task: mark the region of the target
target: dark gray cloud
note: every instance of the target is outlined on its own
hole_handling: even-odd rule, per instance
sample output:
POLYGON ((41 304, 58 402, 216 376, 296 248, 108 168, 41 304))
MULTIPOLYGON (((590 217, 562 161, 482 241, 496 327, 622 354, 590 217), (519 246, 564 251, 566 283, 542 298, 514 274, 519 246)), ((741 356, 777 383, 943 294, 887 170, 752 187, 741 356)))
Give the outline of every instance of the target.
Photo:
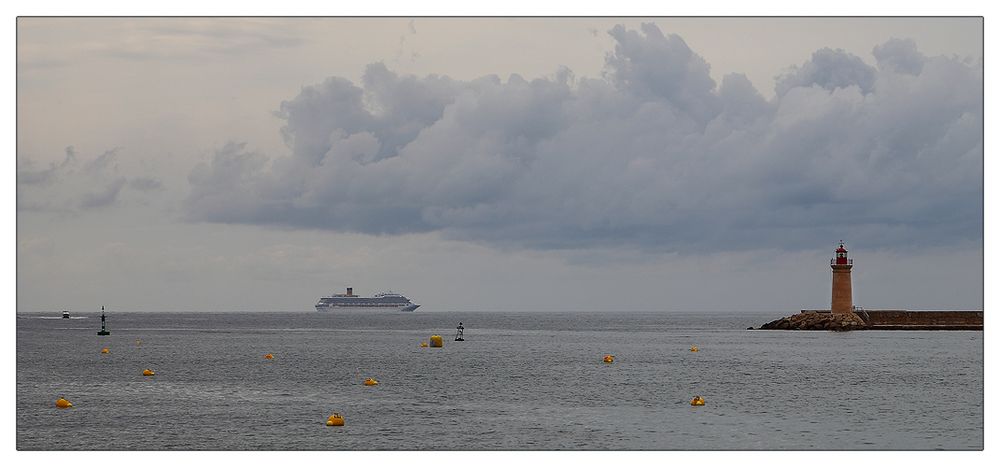
POLYGON ((93 160, 89 161, 84 164, 84 170, 91 173, 109 171, 118 171, 118 166, 117 155, 119 148, 114 148, 103 153, 93 160))
POLYGON ((337 77, 306 88, 279 110, 290 155, 272 158, 229 143, 190 173, 191 193, 185 205, 191 221, 263 224, 375 234, 440 231, 446 237, 496 245, 547 249, 627 246, 665 251, 816 247, 844 237, 871 247, 902 247, 982 239, 982 66, 944 57, 925 57, 896 39, 877 47, 878 69, 843 51, 823 49, 777 80, 777 96, 767 101, 742 74, 729 74, 718 85, 709 74, 710 66, 679 37, 645 24, 639 31, 616 27, 609 32, 617 44, 607 55, 604 79, 577 79, 563 68, 550 78, 527 80, 517 75, 461 81, 442 76, 399 76, 380 63, 369 66, 359 84, 337 77))
POLYGON ((616 41, 615 51, 606 56, 607 76, 620 90, 628 92, 643 100, 667 100, 674 107, 704 123, 718 114, 721 102, 715 91, 716 84, 709 74, 710 68, 707 62, 691 50, 679 35, 673 34, 664 36, 656 25, 647 23, 641 26, 641 31, 629 30, 620 25, 614 27, 609 33, 616 41))
POLYGON ((339 138, 359 134, 370 134, 378 140, 378 147, 373 153, 355 153, 359 163, 371 163, 398 154, 399 150, 414 140, 419 132, 441 119, 444 109, 456 99, 462 85, 446 77, 432 76, 421 78, 410 76, 399 77, 380 62, 368 66, 363 76, 363 89, 342 78, 330 78, 321 84, 304 88, 301 94, 291 101, 284 101, 276 115, 286 120, 287 124, 282 130, 283 135, 295 153, 318 163, 339 138))
POLYGON ((34 169, 34 162, 29 158, 17 158, 17 185, 24 185, 47 184, 54 180, 59 171, 67 169, 70 165, 75 163, 76 157, 74 148, 70 146, 65 149, 65 156, 62 162, 58 164, 51 162, 47 168, 38 170, 34 169))
POLYGON ((151 177, 133 177, 128 182, 128 186, 133 189, 141 191, 154 191, 163 188, 163 183, 159 179, 151 177))
POLYGON ((131 179, 119 173, 118 155, 119 148, 108 150, 92 159, 80 158, 72 145, 65 149, 65 157, 61 163, 50 163, 46 169, 34 169, 35 162, 27 156, 18 156, 17 161, 17 210, 48 211, 65 212, 101 208, 113 205, 118 201, 123 187, 127 185, 139 191, 152 191, 163 185, 156 177, 140 176, 131 179))
POLYGON ((776 93, 780 96, 795 88, 816 85, 828 90, 856 86, 865 94, 871 92, 875 84, 876 76, 876 71, 859 57, 839 49, 833 50, 826 47, 813 53, 811 60, 798 67, 793 67, 792 71, 778 78, 776 93))
POLYGON ((287 192, 283 194, 271 191, 267 193, 260 191, 268 181, 262 178, 263 170, 267 163, 267 158, 263 155, 245 150, 245 143, 229 143, 217 150, 209 162, 197 165, 188 176, 192 190, 187 200, 195 218, 210 215, 218 222, 261 222, 264 218, 254 219, 255 213, 277 213, 281 211, 280 198, 291 199, 301 194, 296 186, 287 185, 287 192), (262 198, 276 199, 268 208, 263 204, 268 202, 262 198))
POLYGON ((901 39, 893 38, 883 44, 878 45, 873 48, 872 54, 876 59, 880 68, 891 70, 900 73, 904 73, 914 75, 919 75, 923 68, 926 57, 918 51, 916 43, 911 39, 901 39))
POLYGON ((123 177, 119 177, 112 180, 109 184, 98 190, 84 193, 80 196, 79 206, 84 209, 98 208, 110 205, 116 201, 121 190, 127 180, 123 177))

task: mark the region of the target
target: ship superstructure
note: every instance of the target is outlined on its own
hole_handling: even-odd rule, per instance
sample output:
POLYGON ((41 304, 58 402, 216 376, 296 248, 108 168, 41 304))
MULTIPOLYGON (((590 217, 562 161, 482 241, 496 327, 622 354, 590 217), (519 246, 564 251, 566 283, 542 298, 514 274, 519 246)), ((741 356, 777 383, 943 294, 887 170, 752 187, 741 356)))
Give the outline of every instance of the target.
POLYGON ((400 294, 389 291, 376 294, 371 297, 364 297, 353 294, 353 288, 348 287, 345 294, 335 294, 321 298, 315 306, 316 311, 413 311, 421 305, 412 303, 408 298, 400 294))

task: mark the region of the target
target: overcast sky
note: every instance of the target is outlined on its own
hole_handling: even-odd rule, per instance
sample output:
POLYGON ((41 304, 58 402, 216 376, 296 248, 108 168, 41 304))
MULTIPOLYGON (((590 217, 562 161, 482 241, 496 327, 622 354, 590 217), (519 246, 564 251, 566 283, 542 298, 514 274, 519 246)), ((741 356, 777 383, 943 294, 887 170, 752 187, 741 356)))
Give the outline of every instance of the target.
POLYGON ((830 255, 842 238, 854 258, 854 303, 868 308, 983 309, 983 77, 982 20, 954 18, 408 19, 154 19, 20 18, 17 24, 17 311, 92 310, 309 310, 320 296, 351 286, 364 295, 387 289, 403 292, 426 310, 790 310, 830 307, 830 255))

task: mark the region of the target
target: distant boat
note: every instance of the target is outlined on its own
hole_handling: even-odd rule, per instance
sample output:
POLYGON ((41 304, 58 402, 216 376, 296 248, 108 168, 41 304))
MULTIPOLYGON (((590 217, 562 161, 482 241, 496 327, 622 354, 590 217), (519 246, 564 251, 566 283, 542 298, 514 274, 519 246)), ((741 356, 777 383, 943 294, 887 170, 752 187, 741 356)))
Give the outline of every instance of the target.
POLYGON ((62 313, 62 318, 67 319, 71 318, 70 317, 70 315, 69 311, 65 311, 65 309, 62 313))

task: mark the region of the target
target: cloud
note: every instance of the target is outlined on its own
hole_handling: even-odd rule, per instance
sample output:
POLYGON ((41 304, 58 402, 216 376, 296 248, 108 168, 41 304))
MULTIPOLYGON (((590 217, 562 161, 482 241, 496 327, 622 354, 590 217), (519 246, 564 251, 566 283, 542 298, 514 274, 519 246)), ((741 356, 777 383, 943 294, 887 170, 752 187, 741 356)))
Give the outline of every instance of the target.
POLYGON ((79 203, 80 207, 86 209, 108 206, 116 201, 120 192, 127 180, 123 177, 118 177, 111 181, 109 184, 98 191, 89 192, 82 194, 79 203))
POLYGON ((721 103, 715 91, 716 84, 709 74, 710 68, 707 62, 691 50, 679 35, 674 34, 664 35, 654 24, 643 24, 640 31, 628 30, 620 25, 614 27, 609 33, 617 42, 613 53, 606 56, 607 74, 620 90, 628 92, 641 99, 648 100, 665 99, 678 109, 704 122, 717 115, 721 103))
POLYGON ((119 148, 114 148, 103 153, 93 160, 84 164, 84 170, 91 173, 99 172, 112 171, 116 172, 118 170, 117 155, 119 148))
POLYGON ((875 46, 872 52, 876 59, 880 68, 906 74, 919 75, 927 58, 917 50, 916 42, 911 39, 901 39, 893 38, 883 44, 875 46))
POLYGON ((34 166, 34 162, 28 158, 18 158, 17 163, 18 167, 17 172, 17 184, 22 185, 48 184, 52 182, 59 171, 67 169, 68 166, 75 163, 75 152, 74 147, 70 146, 65 149, 65 158, 60 164, 51 163, 46 169, 38 170, 32 170, 34 166))
POLYGON ((163 188, 163 184, 159 179, 151 177, 134 177, 128 181, 128 186, 133 189, 141 191, 155 191, 163 188))
POLYGON ((698 251, 811 248, 843 238, 877 247, 936 245, 982 238, 982 66, 944 57, 925 58, 918 74, 912 74, 913 51, 893 41, 879 46, 877 70, 847 52, 822 48, 777 81, 777 96, 767 101, 742 74, 728 74, 719 85, 709 76, 710 65, 678 36, 645 24, 637 31, 618 26, 608 32, 617 44, 607 55, 602 79, 578 79, 566 68, 547 78, 527 80, 516 74, 461 81, 442 76, 399 76, 380 63, 369 65, 359 83, 336 77, 305 88, 280 108, 289 155, 272 158, 229 143, 190 173, 191 193, 185 204, 190 221, 256 224, 374 234, 437 232, 445 237, 504 247, 545 249, 629 246, 644 251, 698 251))
POLYGON ((267 182, 259 177, 267 161, 266 157, 257 153, 245 151, 245 144, 237 143, 229 143, 217 150, 209 162, 197 165, 188 176, 192 189, 187 201, 192 210, 189 214, 196 218, 209 216, 220 222, 257 222, 253 218, 255 212, 270 213, 280 211, 280 205, 264 206, 265 200, 261 197, 274 198, 292 198, 298 194, 292 186, 287 187, 293 191, 283 194, 277 193, 260 193, 255 185, 267 182))
POLYGON ((817 85, 827 90, 856 86, 865 94, 870 93, 875 85, 876 71, 858 57, 839 49, 834 50, 826 48, 815 51, 810 59, 800 67, 793 67, 793 71, 778 78, 776 93, 780 96, 795 88, 817 85))
POLYGON ((65 149, 65 157, 61 163, 50 163, 46 169, 34 170, 35 162, 27 156, 17 157, 17 210, 44 211, 69 212, 113 206, 119 199, 123 187, 127 185, 139 191, 150 191, 161 187, 162 183, 155 177, 139 176, 131 179, 119 173, 118 148, 106 151, 92 159, 81 159, 72 145, 65 149))
MULTIPOLYGON (((406 46, 406 40, 408 36, 415 36, 417 33, 415 26, 414 20, 410 20, 407 25, 407 32, 401 35, 400 36, 394 60, 394 63, 400 63, 402 57, 406 46)), ((419 53, 415 51, 411 51, 410 55, 411 61, 419 57, 419 53)))
POLYGON ((105 30, 107 39, 89 39, 68 43, 37 35, 45 22, 30 18, 18 20, 19 31, 23 29, 27 36, 19 46, 18 65, 28 70, 67 66, 82 60, 91 61, 104 58, 132 61, 155 61, 188 59, 201 60, 214 60, 221 56, 249 55, 295 47, 304 42, 296 31, 295 22, 276 22, 272 20, 252 18, 175 18, 165 19, 143 18, 132 21, 107 21, 92 18, 88 19, 88 28, 105 30))

